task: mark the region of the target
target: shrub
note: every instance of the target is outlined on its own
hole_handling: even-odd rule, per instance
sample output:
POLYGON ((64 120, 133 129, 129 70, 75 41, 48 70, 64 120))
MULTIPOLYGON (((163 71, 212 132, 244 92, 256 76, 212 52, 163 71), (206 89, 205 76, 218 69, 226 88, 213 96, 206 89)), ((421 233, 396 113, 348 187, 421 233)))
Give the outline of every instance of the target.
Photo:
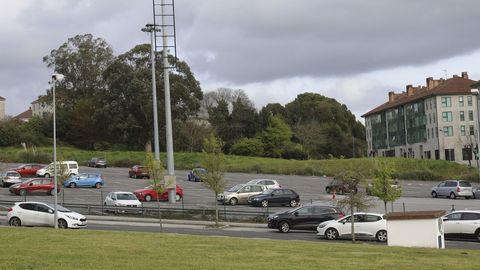
POLYGON ((295 144, 291 143, 293 144, 288 144, 284 149, 282 153, 282 158, 287 159, 306 160, 310 157, 309 156, 308 154, 303 148, 300 144, 295 144))
POLYGON ((20 151, 16 153, 13 161, 15 162, 24 163, 48 163, 52 162, 52 156, 48 154, 44 153, 36 153, 24 151, 20 151))
POLYGON ((264 150, 262 141, 256 138, 242 138, 232 145, 231 152, 231 153, 235 155, 248 156, 262 156, 264 150))

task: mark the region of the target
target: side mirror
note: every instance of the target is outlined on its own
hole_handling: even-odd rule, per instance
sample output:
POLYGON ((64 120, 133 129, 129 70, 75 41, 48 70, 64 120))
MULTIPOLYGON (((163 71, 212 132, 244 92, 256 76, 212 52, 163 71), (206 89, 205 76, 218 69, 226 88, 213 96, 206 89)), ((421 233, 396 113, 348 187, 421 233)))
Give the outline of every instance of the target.
POLYGON ((29 183, 29 186, 32 186, 33 184, 34 183, 29 183))
POLYGON ((274 196, 273 192, 272 194, 271 192, 271 196, 274 196))
POLYGON ((53 214, 54 214, 54 210, 50 209, 48 209, 48 213, 53 214))
POLYGON ((346 224, 346 220, 343 220, 342 223, 344 226, 346 224))
POLYGON ((297 216, 299 215, 298 212, 294 212, 294 215, 297 216))
POLYGON ((113 201, 116 201, 116 198, 112 198, 113 201))
POLYGON ((442 220, 444 221, 448 221, 448 218, 447 217, 443 217, 442 220))

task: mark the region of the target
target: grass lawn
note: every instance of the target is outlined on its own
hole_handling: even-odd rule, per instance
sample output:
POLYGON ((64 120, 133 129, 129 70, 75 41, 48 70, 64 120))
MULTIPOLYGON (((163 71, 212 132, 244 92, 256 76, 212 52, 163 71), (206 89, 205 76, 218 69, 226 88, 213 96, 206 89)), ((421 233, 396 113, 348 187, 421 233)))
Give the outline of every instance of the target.
POLYGON ((464 250, 444 250, 409 248, 396 248, 366 244, 320 243, 301 241, 260 240, 222 237, 209 237, 169 234, 78 230, 55 230, 47 228, 0 228, 0 240, 3 245, 3 251, 0 256, 0 269, 147 269, 247 269, 251 270, 264 269, 390 269, 477 269, 480 251, 464 250))

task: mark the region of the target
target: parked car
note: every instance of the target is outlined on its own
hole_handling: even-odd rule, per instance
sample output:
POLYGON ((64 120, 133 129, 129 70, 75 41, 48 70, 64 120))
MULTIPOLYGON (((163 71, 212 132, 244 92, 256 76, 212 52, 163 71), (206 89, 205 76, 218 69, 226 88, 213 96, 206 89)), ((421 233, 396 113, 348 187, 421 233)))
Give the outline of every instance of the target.
MULTIPOLYGON (((9 191, 14 194, 24 196, 28 194, 42 193, 46 193, 50 195, 54 195, 54 179, 48 178, 33 178, 21 183, 15 184, 9 187, 9 191)), ((57 192, 60 192, 60 185, 57 185, 57 192)))
POLYGON ((201 175, 205 173, 206 173, 206 169, 202 168, 195 168, 191 170, 188 175, 188 181, 199 182, 201 182, 201 175))
POLYGON ((306 230, 310 230, 314 231, 317 227, 319 223, 329 220, 334 220, 344 216, 343 212, 337 207, 328 205, 314 204, 310 204, 287 211, 276 213, 268 216, 268 228, 278 229, 281 233, 286 233, 293 229, 306 230))
POLYGON ((136 165, 129 170, 129 177, 132 178, 150 178, 150 176, 148 172, 146 166, 136 165))
MULTIPOLYGON (((79 173, 78 168, 78 163, 75 161, 58 161, 57 164, 57 173, 60 174, 63 170, 63 173, 67 176, 77 175, 79 173)), ((48 178, 54 175, 54 164, 53 162, 48 165, 38 170, 37 169, 36 175, 42 177, 48 178)))
POLYGON ((114 192, 110 192, 106 197, 104 201, 104 205, 109 206, 119 206, 128 207, 139 208, 141 207, 141 203, 133 193, 131 192, 116 191, 114 192))
POLYGON ((473 189, 473 198, 476 199, 480 199, 480 187, 477 187, 473 189))
POLYGON ((14 184, 20 183, 22 182, 20 173, 19 173, 16 171, 8 171, 0 175, 0 177, 1 183, 3 187, 8 187, 14 184))
POLYGON ((78 175, 69 177, 64 183, 64 187, 74 188, 77 187, 91 187, 100 188, 104 185, 104 181, 101 175, 102 174, 94 173, 83 173, 78 175))
POLYGON ((446 180, 433 187, 431 190, 431 195, 434 199, 440 196, 448 197, 452 199, 456 199, 458 197, 465 197, 467 200, 474 197, 472 185, 468 181, 460 180, 446 180))
MULTIPOLYGON (((18 202, 8 209, 7 216, 7 220, 10 226, 45 226, 54 227, 54 205, 41 202, 18 202)), ((62 205, 57 205, 57 223, 59 228, 83 228, 87 226, 87 222, 86 217, 61 206, 62 205)))
POLYGON ((288 205, 287 206, 295 207, 299 203, 300 199, 299 195, 294 190, 288 189, 277 188, 275 189, 268 189, 258 195, 252 196, 248 199, 248 203, 253 206, 260 206, 264 207, 277 205, 280 206, 288 205))
MULTIPOLYGON (((401 187, 398 181, 399 180, 394 180, 392 184, 391 185, 392 188, 397 189, 401 189, 401 187)), ((371 192, 372 187, 372 183, 368 183, 367 187, 366 188, 366 194, 370 196, 372 195, 372 190, 371 192)))
MULTIPOLYGON (((161 201, 167 201, 168 199, 168 190, 167 190, 162 186, 164 185, 160 185, 163 190, 163 192, 159 193, 153 189, 153 186, 149 186, 142 189, 135 190, 133 193, 140 201, 144 201, 148 202, 153 200, 157 200, 157 196, 161 201)), ((180 201, 183 197, 183 190, 181 186, 177 185, 176 186, 176 201, 180 201)))
POLYGON ((253 179, 246 183, 247 184, 252 184, 263 185, 267 187, 269 189, 276 188, 280 188, 281 186, 278 182, 277 180, 271 179, 253 179))
MULTIPOLYGON (((380 242, 387 242, 387 232, 386 221, 381 214, 371 213, 354 213, 355 231, 355 236, 361 238, 373 238, 380 242)), ((331 220, 320 223, 317 228, 317 235, 326 237, 326 239, 333 240, 346 237, 351 237, 352 232, 351 215, 349 215, 338 220, 331 220)))
POLYGON ((238 184, 223 193, 217 195, 217 201, 222 203, 231 205, 242 204, 248 204, 248 198, 252 196, 257 195, 261 193, 267 189, 267 187, 263 185, 238 184))
POLYGON ((107 162, 105 158, 93 157, 90 161, 88 161, 87 165, 88 167, 101 168, 99 167, 107 168, 107 162))
POLYGON ((17 173, 20 173, 21 177, 35 177, 38 170, 44 167, 44 165, 36 164, 23 164, 12 170, 19 172, 17 173))
MULTIPOLYGON (((325 189, 325 191, 329 194, 336 192, 334 193, 338 194, 342 194, 349 193, 351 189, 349 187, 347 183, 345 183, 341 180, 337 179, 334 179, 328 183, 325 189)), ((354 190, 356 192, 358 191, 356 187, 354 190)))
POLYGON ((444 234, 445 238, 459 238, 474 239, 480 242, 480 211, 474 210, 461 210, 459 211, 454 211, 443 217, 444 230, 444 234))

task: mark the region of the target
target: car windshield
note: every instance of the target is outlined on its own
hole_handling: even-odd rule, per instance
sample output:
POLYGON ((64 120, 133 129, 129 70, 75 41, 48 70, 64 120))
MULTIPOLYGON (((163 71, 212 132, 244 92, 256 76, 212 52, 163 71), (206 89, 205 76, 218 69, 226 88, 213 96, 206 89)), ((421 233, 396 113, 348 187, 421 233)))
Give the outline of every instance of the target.
POLYGON ((7 171, 6 176, 18 176, 20 175, 16 172, 8 172, 7 171))
POLYGON ((237 191, 245 185, 239 184, 237 185, 236 185, 229 189, 228 192, 235 192, 237 191))
MULTIPOLYGON (((68 213, 72 212, 72 211, 60 205, 57 205, 57 210, 60 212, 68 213)), ((48 204, 48 206, 49 206, 53 209, 55 208, 53 204, 48 204)))
POLYGON ((117 193, 117 200, 136 200, 136 198, 133 194, 129 193, 117 193))

